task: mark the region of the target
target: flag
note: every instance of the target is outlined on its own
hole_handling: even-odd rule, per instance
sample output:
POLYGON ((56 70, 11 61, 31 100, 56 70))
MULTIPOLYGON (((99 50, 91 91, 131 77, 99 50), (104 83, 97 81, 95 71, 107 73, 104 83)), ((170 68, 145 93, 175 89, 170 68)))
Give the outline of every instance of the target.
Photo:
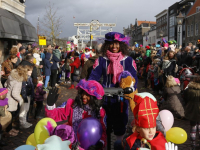
POLYGON ((148 37, 146 35, 146 41, 148 41, 148 37))

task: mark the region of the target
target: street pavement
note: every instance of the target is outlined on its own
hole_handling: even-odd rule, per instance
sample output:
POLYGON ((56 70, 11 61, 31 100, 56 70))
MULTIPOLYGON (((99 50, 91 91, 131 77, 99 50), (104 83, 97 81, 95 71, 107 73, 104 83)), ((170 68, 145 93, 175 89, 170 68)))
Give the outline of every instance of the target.
MULTIPOLYGON (((4 137, 8 144, 8 146, 2 147, 2 150, 13 150, 18 147, 25 144, 26 142, 26 140, 30 134, 34 133, 34 129, 36 124, 39 120, 36 120, 30 117, 29 122, 34 124, 33 125, 33 126, 28 129, 24 129, 19 132, 18 136, 14 137, 4 137)), ((61 83, 59 87, 59 97, 57 103, 56 102, 57 106, 58 106, 69 99, 70 98, 75 98, 77 91, 74 89, 70 89, 72 90, 66 89, 71 85, 67 84, 61 83)), ((185 120, 181 120, 175 119, 175 121, 173 127, 179 127, 184 129, 187 133, 189 135, 190 128, 189 121, 185 120)), ((154 94, 152 90, 150 89, 144 88, 144 82, 141 80, 140 79, 138 86, 138 91, 141 92, 149 92, 153 94, 157 98, 159 98, 159 96, 154 94)), ((190 150, 190 141, 189 137, 188 137, 187 141, 184 144, 178 145, 179 150, 190 150)), ((129 121, 130 123, 133 119, 133 115, 130 110, 129 113, 129 121)), ((112 134, 111 138, 112 146, 111 146, 113 150, 113 144, 115 140, 115 136, 112 134)), ((44 101, 44 106, 46 103, 46 101, 44 101)), ((57 123, 59 124, 63 123, 62 121, 61 123, 57 123)), ((44 116, 44 112, 43 110, 43 114, 44 116)))

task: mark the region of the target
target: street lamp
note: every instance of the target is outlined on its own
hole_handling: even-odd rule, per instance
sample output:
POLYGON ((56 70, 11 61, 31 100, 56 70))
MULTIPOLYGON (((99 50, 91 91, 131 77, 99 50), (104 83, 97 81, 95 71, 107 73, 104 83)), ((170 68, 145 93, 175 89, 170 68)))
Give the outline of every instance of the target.
POLYGON ((178 38, 177 38, 178 39, 178 47, 180 47, 180 45, 182 45, 182 35, 181 35, 181 31, 182 31, 183 18, 184 19, 184 17, 180 11, 179 15, 176 17, 177 18, 177 24, 179 25, 177 27, 178 28, 177 31, 178 31, 178 38), (179 38, 179 39, 178 39, 179 38))

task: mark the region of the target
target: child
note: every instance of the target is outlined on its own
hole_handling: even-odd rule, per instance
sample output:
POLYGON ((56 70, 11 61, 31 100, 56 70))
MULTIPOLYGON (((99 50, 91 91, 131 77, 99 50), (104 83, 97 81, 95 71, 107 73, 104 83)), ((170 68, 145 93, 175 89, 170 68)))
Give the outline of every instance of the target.
POLYGON ((191 129, 190 132, 190 138, 191 142, 192 150, 199 149, 197 146, 196 141, 196 133, 197 135, 199 131, 200 133, 200 77, 196 77, 192 83, 191 81, 188 85, 188 87, 184 92, 184 98, 186 103, 185 114, 185 118, 189 120, 190 122, 191 129))
POLYGON ((33 68, 32 66, 26 66, 27 70, 27 74, 28 78, 27 81, 23 81, 22 84, 21 95, 23 99, 24 102, 21 107, 20 110, 19 120, 20 124, 20 128, 28 128, 32 126, 32 124, 27 122, 27 114, 29 110, 31 101, 33 100, 34 94, 34 85, 33 85, 31 76, 33 68))
POLYGON ((5 116, 5 112, 7 108, 8 104, 8 99, 6 98, 8 91, 8 89, 6 88, 0 88, 0 146, 4 146, 7 144, 3 141, 2 140, 2 128, 1 121, 1 117, 4 117, 5 116))
POLYGON ((44 95, 46 94, 46 91, 43 91, 43 77, 38 77, 36 89, 35 91, 36 91, 34 95, 34 99, 36 102, 35 117, 33 118, 38 119, 36 118, 41 118, 40 116, 42 108, 43 108, 44 95))
POLYGON ((167 142, 164 136, 160 131, 156 131, 156 119, 158 115, 159 111, 155 97, 154 97, 149 93, 137 93, 134 98, 136 105, 133 111, 134 117, 135 118, 134 122, 135 124, 132 130, 133 130, 134 133, 128 137, 125 141, 123 145, 125 150, 136 150, 139 148, 148 148, 152 150, 165 150, 165 143, 167 143, 167 142))
POLYGON ((96 81, 93 80, 87 81, 83 78, 78 84, 76 88, 78 89, 78 93, 75 99, 68 99, 64 108, 57 108, 55 107, 55 103, 57 100, 58 95, 53 96, 52 93, 57 93, 55 92, 50 91, 49 95, 47 99, 47 105, 45 109, 46 116, 51 118, 58 122, 66 120, 68 120, 68 124, 72 126, 76 134, 78 127, 79 123, 85 118, 92 117, 99 119, 103 129, 103 133, 101 138, 99 142, 97 142, 97 144, 92 146, 92 147, 96 147, 98 150, 102 148, 106 145, 106 127, 104 123, 106 118, 105 110, 101 107, 102 103, 102 99, 104 94, 104 90, 102 86, 96 81))

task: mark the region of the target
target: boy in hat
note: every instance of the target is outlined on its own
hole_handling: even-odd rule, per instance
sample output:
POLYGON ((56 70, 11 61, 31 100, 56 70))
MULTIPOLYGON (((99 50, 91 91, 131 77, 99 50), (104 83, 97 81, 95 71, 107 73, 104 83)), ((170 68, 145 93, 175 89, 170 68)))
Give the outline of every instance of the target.
POLYGON ((167 142, 164 136, 160 131, 156 131, 156 119, 158 115, 159 111, 155 97, 149 93, 144 92, 146 93, 138 93, 134 96, 134 100, 136 104, 136 105, 133 111, 134 116, 135 120, 134 121, 135 125, 132 129, 134 133, 127 138, 124 144, 124 149, 127 150, 136 150, 140 148, 148 148, 152 150, 166 150, 165 144, 167 143, 167 142))

